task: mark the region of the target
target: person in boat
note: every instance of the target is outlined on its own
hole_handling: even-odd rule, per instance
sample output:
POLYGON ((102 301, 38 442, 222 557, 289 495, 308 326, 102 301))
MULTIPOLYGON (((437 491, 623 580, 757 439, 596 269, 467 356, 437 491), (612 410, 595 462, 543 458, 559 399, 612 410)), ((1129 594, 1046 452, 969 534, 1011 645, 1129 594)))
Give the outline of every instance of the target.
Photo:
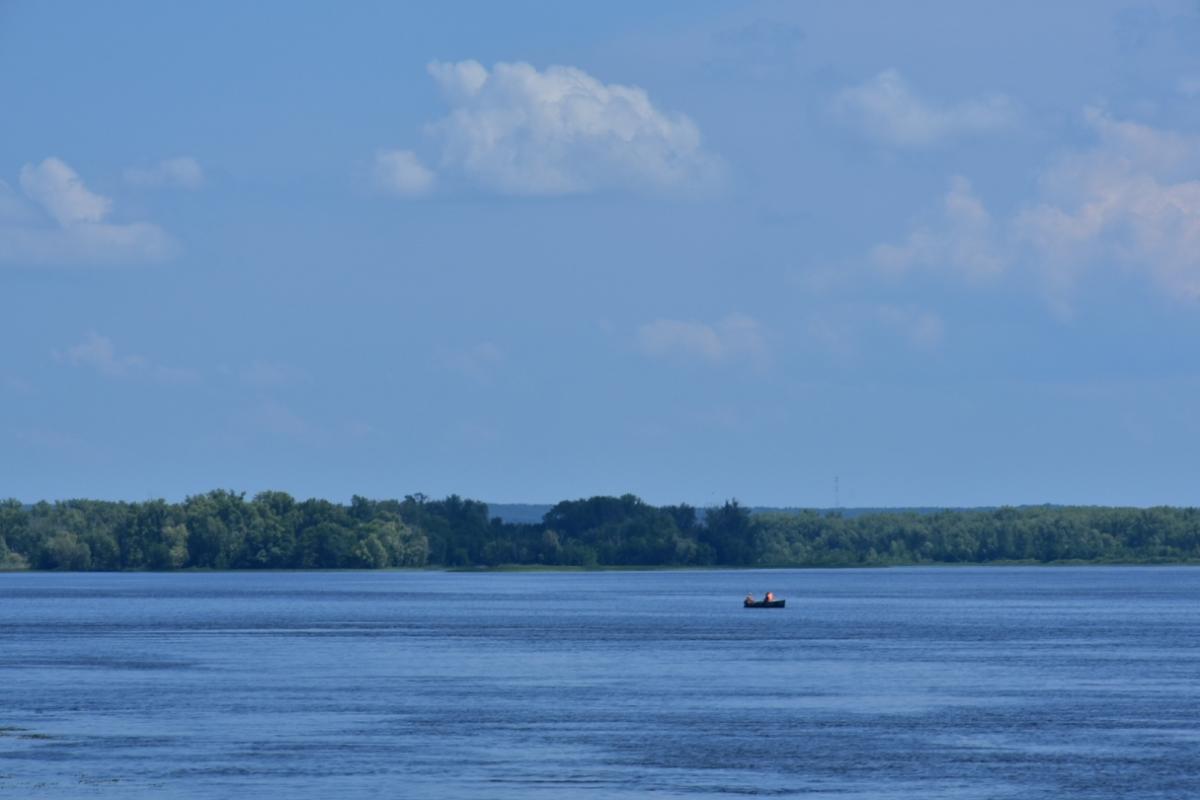
POLYGON ((768 591, 764 597, 764 602, 773 602, 775 598, 773 592, 768 591))
POLYGON ((752 593, 748 592, 748 593, 745 599, 745 604, 752 604, 756 602, 754 597, 752 593))

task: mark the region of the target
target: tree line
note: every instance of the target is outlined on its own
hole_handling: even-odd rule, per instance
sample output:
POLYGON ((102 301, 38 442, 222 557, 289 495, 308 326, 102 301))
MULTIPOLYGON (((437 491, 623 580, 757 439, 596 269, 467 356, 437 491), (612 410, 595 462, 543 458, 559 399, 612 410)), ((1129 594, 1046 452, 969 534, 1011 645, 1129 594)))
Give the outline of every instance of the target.
POLYGON ((1200 561, 1200 509, 1175 507, 1137 508, 1042 506, 932 512, 880 512, 847 518, 835 512, 813 511, 754 513, 734 500, 702 511, 688 505, 653 506, 632 495, 563 501, 552 507, 539 523, 510 523, 490 516, 487 504, 453 495, 438 501, 416 493, 401 500, 374 500, 355 496, 348 505, 317 499, 298 500, 283 492, 263 492, 247 499, 244 493, 213 491, 177 503, 71 500, 27 506, 15 500, 0 501, 0 568, 50 570, 299 569, 335 568, 549 566, 866 566, 910 564, 1069 561, 1123 563, 1200 561))

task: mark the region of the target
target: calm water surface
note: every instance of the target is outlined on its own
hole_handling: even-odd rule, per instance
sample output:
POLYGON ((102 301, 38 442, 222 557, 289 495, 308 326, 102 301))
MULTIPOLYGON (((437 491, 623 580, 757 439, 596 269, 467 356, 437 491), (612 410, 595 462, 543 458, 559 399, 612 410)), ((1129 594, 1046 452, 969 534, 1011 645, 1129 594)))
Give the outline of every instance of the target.
POLYGON ((1182 798, 1200 797, 1200 570, 1187 568, 918 568, 883 570, 541 574, 376 573, 0 574, 0 798, 612 798, 741 795, 817 798, 1182 798), (770 589, 789 599, 786 610, 743 610, 741 597, 770 589))

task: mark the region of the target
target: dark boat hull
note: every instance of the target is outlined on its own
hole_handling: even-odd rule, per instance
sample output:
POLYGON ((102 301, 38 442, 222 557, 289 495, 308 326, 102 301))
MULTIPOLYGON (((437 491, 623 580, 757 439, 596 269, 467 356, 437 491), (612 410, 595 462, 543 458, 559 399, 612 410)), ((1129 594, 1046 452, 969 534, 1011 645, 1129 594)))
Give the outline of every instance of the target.
POLYGON ((782 599, 767 601, 744 601, 744 608, 784 608, 785 606, 786 600, 782 599))

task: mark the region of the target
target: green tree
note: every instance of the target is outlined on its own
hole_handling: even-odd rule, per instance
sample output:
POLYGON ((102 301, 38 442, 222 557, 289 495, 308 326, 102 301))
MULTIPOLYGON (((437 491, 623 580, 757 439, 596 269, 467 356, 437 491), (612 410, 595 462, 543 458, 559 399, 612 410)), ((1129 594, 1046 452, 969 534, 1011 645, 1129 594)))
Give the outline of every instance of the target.
POLYGON ((750 511, 734 500, 728 500, 721 506, 709 508, 705 516, 704 526, 701 535, 702 541, 710 546, 714 552, 717 563, 728 565, 745 565, 753 562, 756 552, 756 545, 750 511))
POLYGON ((80 571, 85 571, 91 569, 91 555, 89 547, 78 539, 74 533, 60 531, 49 538, 41 550, 41 559, 38 566, 42 569, 80 571))

